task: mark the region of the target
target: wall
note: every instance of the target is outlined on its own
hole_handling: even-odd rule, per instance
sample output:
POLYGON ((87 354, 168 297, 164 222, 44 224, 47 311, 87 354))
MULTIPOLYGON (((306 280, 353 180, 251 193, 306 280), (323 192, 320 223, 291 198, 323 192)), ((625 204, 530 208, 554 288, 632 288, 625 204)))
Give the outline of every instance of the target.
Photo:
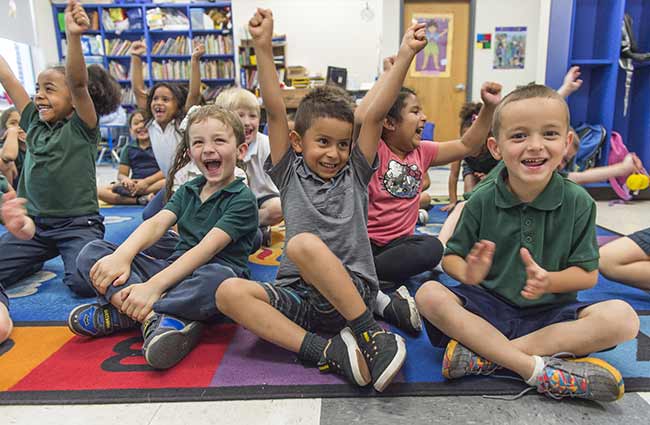
POLYGON ((31 18, 31 13, 30 2, 23 0, 15 1, 16 7, 16 16, 11 18, 8 14, 9 8, 9 0, 0 0, 0 15, 1 19, 0 30, 0 38, 10 39, 10 40, 30 45, 35 45, 35 40, 34 31, 31 18))
POLYGON ((550 0, 477 0, 476 4, 474 41, 477 33, 492 33, 493 40, 495 27, 522 26, 527 26, 526 55, 525 69, 493 69, 494 46, 489 50, 474 49, 472 85, 472 100, 480 100, 480 85, 485 81, 491 80, 499 82, 504 85, 504 93, 508 93, 519 85, 527 84, 534 81, 543 84, 545 80, 548 33, 548 21, 550 13, 550 0))

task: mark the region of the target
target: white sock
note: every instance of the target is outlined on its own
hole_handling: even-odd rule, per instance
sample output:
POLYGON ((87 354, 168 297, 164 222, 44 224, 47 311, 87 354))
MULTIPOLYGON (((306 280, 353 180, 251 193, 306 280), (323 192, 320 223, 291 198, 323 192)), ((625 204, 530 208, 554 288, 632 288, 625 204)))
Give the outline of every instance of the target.
POLYGON ((383 314, 386 307, 387 307, 391 300, 391 298, 386 294, 381 291, 378 291, 376 298, 375 307, 375 313, 383 317, 383 314))
POLYGON ((531 386, 536 386, 537 384, 537 378, 542 372, 544 368, 544 363, 543 359, 539 356, 535 355, 532 356, 535 360, 535 368, 531 377, 527 380, 526 381, 527 384, 531 386))

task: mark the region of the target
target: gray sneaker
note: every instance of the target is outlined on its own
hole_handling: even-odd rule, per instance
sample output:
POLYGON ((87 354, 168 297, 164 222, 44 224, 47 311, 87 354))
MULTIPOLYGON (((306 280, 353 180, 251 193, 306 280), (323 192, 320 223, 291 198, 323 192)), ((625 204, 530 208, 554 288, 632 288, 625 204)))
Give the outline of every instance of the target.
POLYGON ((415 301, 405 286, 400 286, 393 294, 389 295, 391 300, 384 310, 383 315, 384 320, 389 323, 410 334, 415 335, 419 334, 422 328, 421 318, 417 309, 415 301))
POLYGON ((452 339, 447 345, 443 358, 442 365, 442 375, 448 379, 455 379, 470 375, 491 375, 498 367, 498 365, 490 361, 479 356, 456 341, 452 339))
POLYGON ((201 336, 202 326, 202 322, 185 320, 169 315, 160 315, 156 314, 142 325, 144 338, 143 351, 146 362, 155 369, 168 369, 180 362, 198 343, 201 336))
POLYGON ((399 335, 383 330, 373 332, 369 331, 364 332, 357 340, 362 353, 365 357, 372 376, 373 384, 375 390, 381 392, 387 387, 397 374, 401 368, 406 358, 406 346, 403 338, 399 335))
POLYGON ((328 373, 333 372, 344 376, 350 381, 359 386, 367 386, 372 380, 371 375, 363 355, 350 328, 346 327, 337 335, 328 340, 318 365, 319 370, 323 373, 328 373))

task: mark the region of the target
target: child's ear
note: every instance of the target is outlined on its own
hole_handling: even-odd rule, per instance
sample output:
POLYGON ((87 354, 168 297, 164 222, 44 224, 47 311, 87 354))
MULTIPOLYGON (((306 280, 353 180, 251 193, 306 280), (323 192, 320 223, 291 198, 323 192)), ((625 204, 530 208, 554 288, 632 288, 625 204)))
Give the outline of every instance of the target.
POLYGON ((567 135, 567 139, 565 147, 565 151, 567 151, 569 147, 573 144, 574 136, 574 135, 573 131, 569 131, 567 135))
POLYGON ((302 139, 300 135, 295 131, 290 131, 289 136, 290 142, 294 151, 298 153, 302 153, 303 151, 302 139))
POLYGON ((238 146, 238 152, 237 159, 241 161, 243 161, 244 158, 247 152, 249 147, 247 143, 244 143, 238 146))
POLYGON ((498 160, 502 160, 502 156, 497 142, 495 138, 495 137, 490 136, 487 140, 487 147, 494 158, 498 160))
POLYGON ((388 130, 393 131, 397 128, 396 127, 394 120, 390 117, 386 117, 384 120, 383 127, 388 130))

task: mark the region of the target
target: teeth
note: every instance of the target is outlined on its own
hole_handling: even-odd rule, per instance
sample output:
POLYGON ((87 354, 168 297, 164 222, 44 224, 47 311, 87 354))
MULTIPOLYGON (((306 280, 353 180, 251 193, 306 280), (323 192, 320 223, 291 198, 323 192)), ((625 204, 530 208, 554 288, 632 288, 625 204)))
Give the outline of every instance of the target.
POLYGON ((543 159, 526 159, 528 160, 523 160, 522 162, 527 165, 535 165, 542 164, 547 160, 543 159))

